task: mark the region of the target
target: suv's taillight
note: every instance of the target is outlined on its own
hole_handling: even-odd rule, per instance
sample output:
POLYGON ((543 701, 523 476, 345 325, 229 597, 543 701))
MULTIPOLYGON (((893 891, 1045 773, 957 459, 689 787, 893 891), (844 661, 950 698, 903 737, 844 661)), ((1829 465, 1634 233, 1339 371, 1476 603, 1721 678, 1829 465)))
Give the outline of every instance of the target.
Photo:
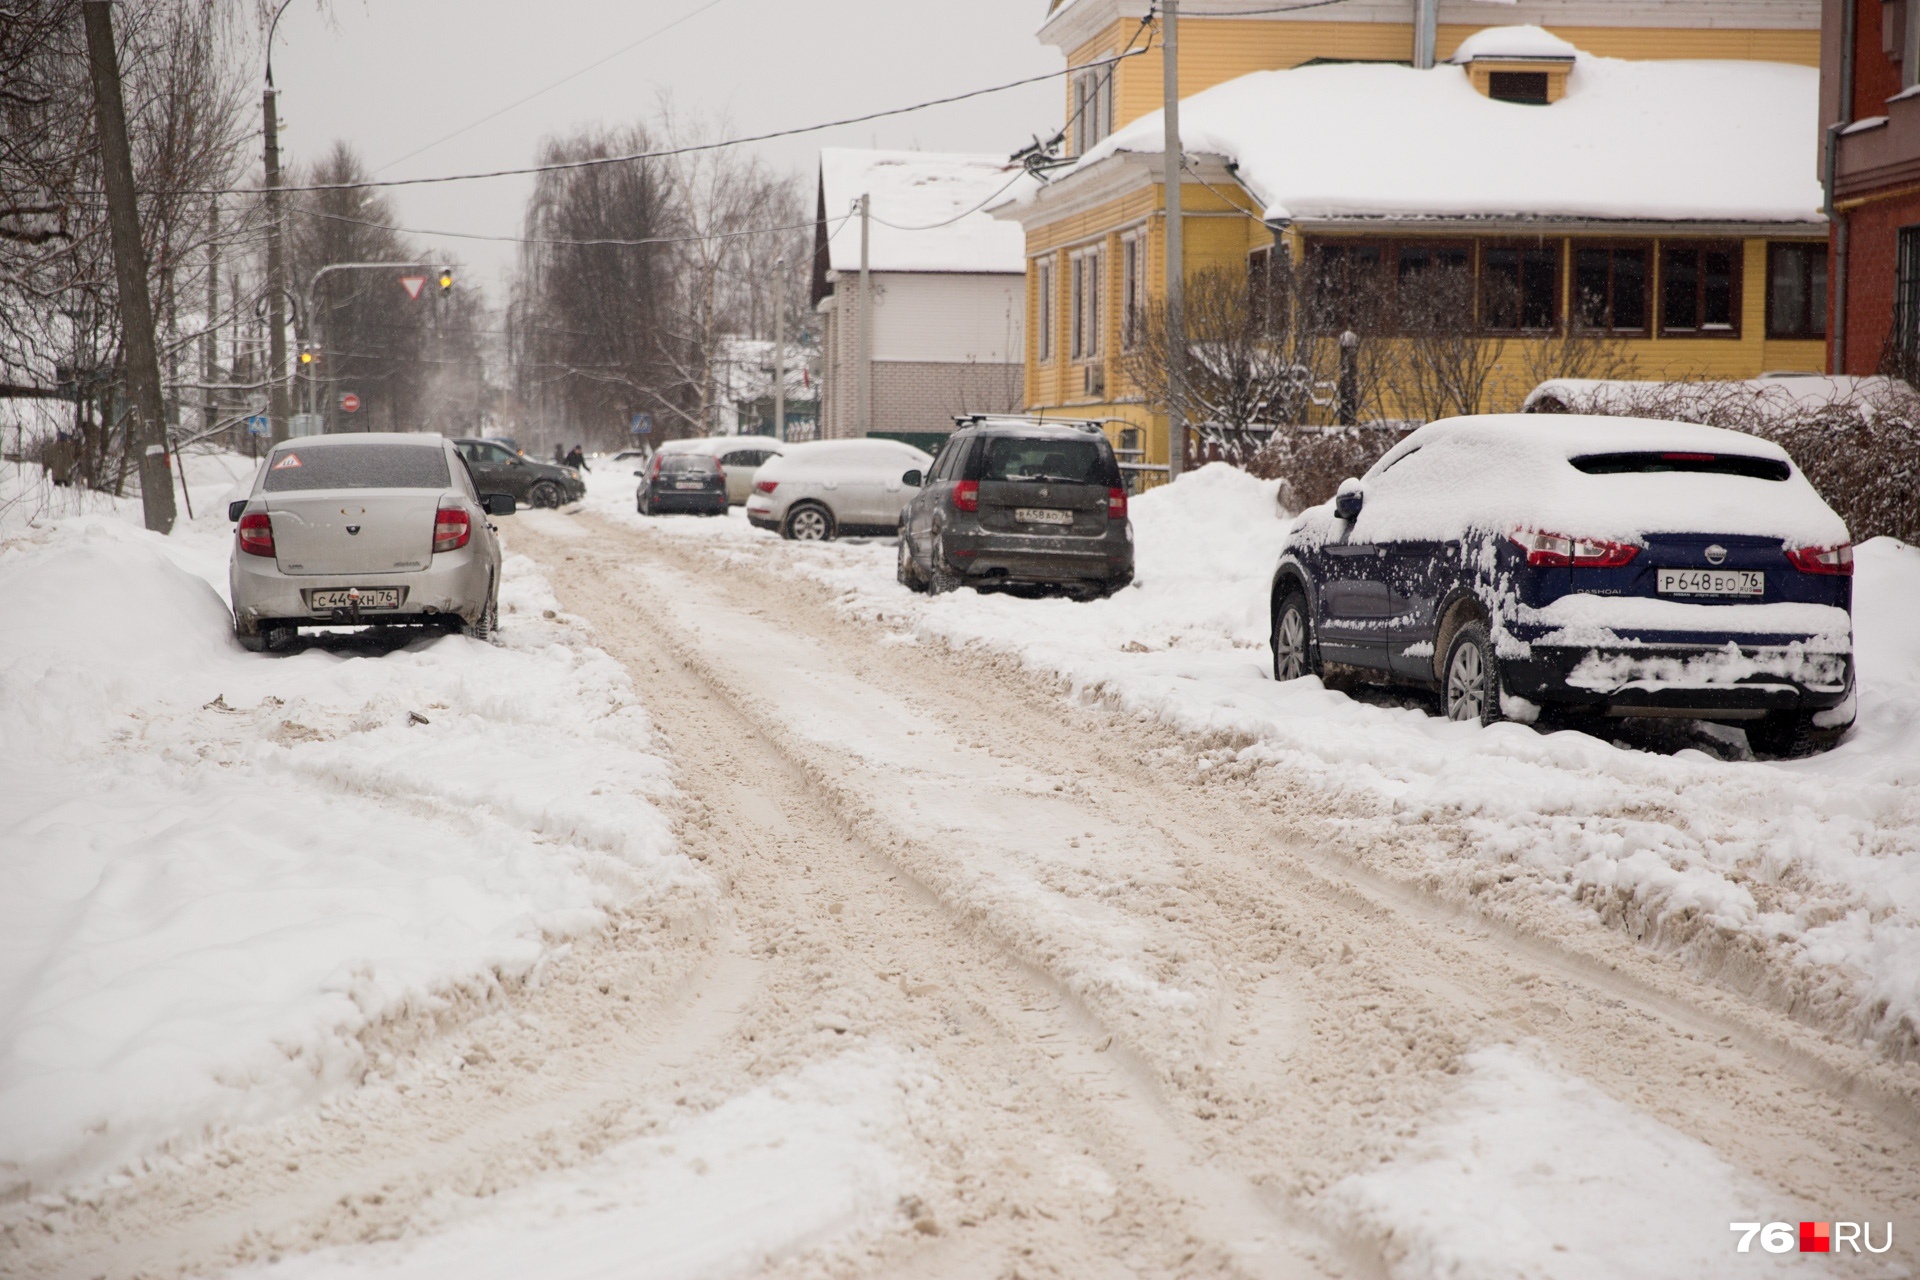
POLYGON ((436 553, 455 550, 466 546, 470 540, 471 528, 470 517, 463 508, 441 508, 436 512, 432 550, 436 553))
POLYGON ((778 482, 771 480, 761 480, 755 482, 755 486, 756 491, 766 494, 772 494, 778 488, 778 482))
POLYGON ((1110 487, 1108 492, 1107 505, 1107 515, 1109 519, 1126 519, 1128 512, 1128 499, 1125 489, 1117 487, 1110 487))
POLYGON ((1824 548, 1808 547, 1787 549, 1785 553, 1792 564, 1802 572, 1814 574, 1851 576, 1853 572, 1853 550, 1850 544, 1844 543, 1824 548))
POLYGON ((967 512, 978 512, 978 482, 967 480, 956 482, 952 494, 952 503, 956 510, 967 512))
POLYGON ((1599 539, 1573 538, 1558 534, 1523 530, 1510 533, 1508 538, 1526 552, 1528 565, 1538 567, 1582 567, 1615 568, 1626 565, 1636 557, 1640 548, 1634 545, 1599 539))
POLYGON ((276 555, 270 517, 267 513, 255 512, 243 515, 238 523, 239 546, 242 551, 256 556, 271 557, 276 555))

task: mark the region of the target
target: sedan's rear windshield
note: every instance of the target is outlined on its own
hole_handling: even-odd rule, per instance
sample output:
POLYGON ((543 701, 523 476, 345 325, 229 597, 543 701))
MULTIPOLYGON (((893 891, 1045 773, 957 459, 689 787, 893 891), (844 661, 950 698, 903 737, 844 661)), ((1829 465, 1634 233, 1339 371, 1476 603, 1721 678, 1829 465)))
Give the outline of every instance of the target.
POLYGON ((1644 451, 1585 455, 1571 458, 1572 465, 1584 473, 1592 475, 1641 474, 1667 472, 1686 472, 1727 475, 1782 482, 1790 479, 1791 469, 1786 462, 1776 459, 1745 455, 1682 451, 1644 451))
POLYGON ((1121 482, 1112 455, 1094 439, 1025 439, 1014 437, 988 437, 972 461, 970 478, 983 482, 1020 481, 1088 484, 1116 488, 1121 482))
POLYGON ((367 442, 306 448, 297 445, 273 455, 263 484, 266 493, 336 489, 386 488, 447 488, 451 479, 442 448, 386 442, 367 442))
POLYGON ((715 461, 711 455, 699 453, 677 452, 659 454, 659 470, 663 472, 706 472, 711 473, 715 471, 715 461))

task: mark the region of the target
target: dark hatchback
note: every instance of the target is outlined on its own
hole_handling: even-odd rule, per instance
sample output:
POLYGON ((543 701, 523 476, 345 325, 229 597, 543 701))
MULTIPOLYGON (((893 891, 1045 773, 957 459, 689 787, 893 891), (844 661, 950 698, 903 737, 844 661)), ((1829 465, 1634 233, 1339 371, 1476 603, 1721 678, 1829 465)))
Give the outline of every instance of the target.
POLYGON ((647 515, 682 513, 725 515, 728 509, 727 479, 721 459, 710 452, 657 452, 645 468, 635 473, 641 478, 636 490, 637 511, 647 515))
POLYGON ((1855 706, 1851 636, 1851 551, 1846 530, 1783 450, 1756 437, 1688 424, 1615 418, 1513 415, 1443 420, 1416 431, 1326 504, 1296 517, 1272 582, 1271 637, 1276 679, 1326 673, 1424 687, 1440 694, 1449 718, 1535 720, 1544 709, 1567 717, 1683 717, 1740 723, 1756 752, 1792 756, 1833 745, 1853 722, 1855 706))
POLYGON ((519 503, 535 507, 552 508, 581 500, 585 495, 585 484, 579 474, 571 468, 532 459, 502 441, 493 439, 459 438, 452 442, 467 466, 476 488, 481 492, 510 494, 519 503))
POLYGON ((939 592, 958 587, 1059 590, 1091 599, 1127 587, 1134 575, 1133 535, 1124 483, 1112 448, 1097 424, 1064 425, 1019 418, 961 419, 926 476, 908 471, 905 483, 919 489, 900 516, 897 577, 912 589, 939 592))

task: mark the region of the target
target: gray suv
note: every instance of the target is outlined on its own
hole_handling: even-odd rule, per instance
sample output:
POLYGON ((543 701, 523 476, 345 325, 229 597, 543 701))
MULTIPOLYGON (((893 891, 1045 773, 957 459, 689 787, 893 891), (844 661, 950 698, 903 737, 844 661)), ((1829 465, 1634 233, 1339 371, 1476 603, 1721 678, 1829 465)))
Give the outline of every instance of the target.
POLYGON ((1059 424, 1019 418, 964 417, 928 472, 907 471, 903 483, 919 490, 901 513, 897 578, 912 590, 939 593, 967 584, 976 588, 1056 588, 1087 598, 1103 597, 1129 585, 1134 575, 1133 538, 1124 483, 1111 446, 1097 423, 1059 424))

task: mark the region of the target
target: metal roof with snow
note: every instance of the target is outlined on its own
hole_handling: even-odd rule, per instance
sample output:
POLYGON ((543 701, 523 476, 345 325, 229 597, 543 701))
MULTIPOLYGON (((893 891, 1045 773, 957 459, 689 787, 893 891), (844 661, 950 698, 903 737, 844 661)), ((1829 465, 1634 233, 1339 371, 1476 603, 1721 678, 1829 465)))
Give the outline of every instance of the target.
MULTIPOLYGON (((870 194, 869 265, 873 271, 911 272, 1024 273, 1025 242, 1020 228, 995 220, 984 206, 1021 193, 1033 183, 1005 155, 823 148, 820 160, 821 208, 829 223, 847 213, 859 195, 870 194)), ((859 270, 859 221, 855 217, 836 227, 828 243, 829 269, 843 274, 859 270)))

